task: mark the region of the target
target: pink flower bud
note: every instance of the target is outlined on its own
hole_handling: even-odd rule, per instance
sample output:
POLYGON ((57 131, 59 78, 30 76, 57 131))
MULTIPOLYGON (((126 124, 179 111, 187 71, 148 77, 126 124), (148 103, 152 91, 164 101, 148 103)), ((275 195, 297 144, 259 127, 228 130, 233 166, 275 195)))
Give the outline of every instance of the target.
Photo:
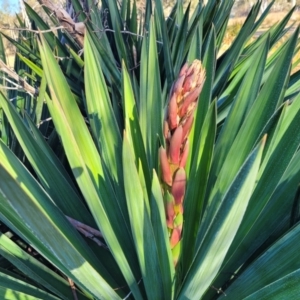
POLYGON ((178 165, 180 160, 180 151, 182 143, 182 125, 178 126, 171 138, 170 143, 169 153, 171 162, 178 165))
POLYGON ((169 126, 167 121, 164 121, 163 128, 163 132, 165 139, 169 139, 170 135, 170 131, 169 126))
POLYGON ((172 93, 173 93, 177 95, 181 94, 183 84, 185 79, 185 75, 183 75, 179 77, 176 81, 174 85, 173 84, 172 93))
POLYGON ((179 163, 180 168, 184 168, 186 164, 187 159, 189 151, 189 145, 188 140, 185 145, 184 149, 181 156, 180 165, 179 163))
POLYGON ((179 76, 185 75, 187 72, 189 68, 189 67, 188 63, 185 63, 182 67, 180 71, 179 76))
POLYGON ((178 122, 177 121, 177 114, 178 108, 176 98, 176 94, 173 94, 170 100, 168 110, 168 121, 170 130, 171 130, 177 127, 178 122))
POLYGON ((191 114, 187 119, 183 125, 183 131, 182 138, 182 142, 186 139, 192 127, 194 118, 193 114, 191 114))
POLYGON ((174 197, 175 202, 176 206, 178 204, 182 204, 185 193, 186 183, 186 174, 184 169, 183 168, 179 168, 175 175, 175 177, 173 183, 171 192, 174 197))
MULTIPOLYGON (((195 103, 195 104, 197 103, 200 92, 201 92, 202 86, 194 89, 189 93, 185 96, 183 103, 180 109, 179 116, 182 117, 187 113, 189 105, 195 103)), ((195 105, 194 106, 195 108, 195 105)))
POLYGON ((167 156, 166 151, 163 147, 160 147, 159 150, 160 166, 161 164, 162 177, 163 181, 170 186, 172 185, 172 174, 171 172, 170 167, 167 156))
POLYGON ((183 89, 182 90, 183 94, 187 93, 188 92, 194 88, 196 84, 195 78, 195 74, 193 73, 190 74, 190 75, 185 78, 186 79, 183 85, 183 89))

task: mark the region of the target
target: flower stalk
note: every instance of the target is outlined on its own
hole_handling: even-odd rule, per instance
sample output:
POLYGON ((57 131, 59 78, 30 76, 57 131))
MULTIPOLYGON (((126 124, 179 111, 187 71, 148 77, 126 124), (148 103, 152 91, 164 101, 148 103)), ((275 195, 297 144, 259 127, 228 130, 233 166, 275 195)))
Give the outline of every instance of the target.
POLYGON ((180 248, 183 224, 183 203, 186 187, 186 178, 185 165, 187 160, 189 148, 188 140, 188 136, 193 124, 194 114, 200 93, 202 89, 205 79, 205 71, 200 60, 195 60, 191 65, 185 64, 182 68, 177 79, 174 83, 170 92, 169 103, 165 114, 164 123, 164 135, 166 148, 160 146, 159 153, 161 170, 161 174, 164 197, 167 225, 169 232, 170 245, 172 250, 174 264, 176 267, 180 253, 180 248))

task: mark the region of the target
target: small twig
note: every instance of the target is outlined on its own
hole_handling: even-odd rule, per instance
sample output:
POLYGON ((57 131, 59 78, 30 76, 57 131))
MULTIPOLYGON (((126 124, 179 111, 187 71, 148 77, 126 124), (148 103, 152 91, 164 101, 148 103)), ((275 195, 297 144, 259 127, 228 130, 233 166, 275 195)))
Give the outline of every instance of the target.
POLYGON ((210 287, 217 291, 218 294, 222 293, 224 296, 228 296, 226 294, 222 289, 223 288, 219 288, 219 289, 213 286, 210 287))
POLYGON ((0 59, 0 71, 4 72, 5 73, 11 78, 15 80, 19 84, 14 83, 16 87, 17 86, 21 89, 25 90, 26 92, 32 96, 33 96, 36 94, 36 90, 33 86, 29 85, 26 81, 15 72, 13 71, 0 59))
POLYGON ((71 224, 77 228, 79 227, 84 229, 88 231, 94 235, 95 236, 97 236, 103 238, 103 236, 101 232, 91 227, 76 220, 71 218, 71 217, 66 216, 67 218, 71 223, 71 224))
POLYGON ((43 6, 47 7, 58 20, 59 22, 64 28, 75 40, 81 48, 83 48, 84 40, 85 28, 85 24, 82 22, 77 22, 77 23, 74 21, 66 10, 53 4, 51 1, 47 0, 39 0, 40 4, 43 6))
POLYGON ((18 87, 18 84, 11 80, 5 77, 0 76, 2 77, 0 78, 15 86, 18 87))
POLYGON ((74 300, 78 300, 77 294, 76 292, 76 288, 74 283, 68 276, 68 281, 70 285, 74 299, 74 300))
POLYGON ((98 245, 107 249, 107 246, 98 239, 97 237, 103 238, 103 236, 101 232, 93 228, 74 219, 67 216, 66 217, 73 226, 86 237, 91 239, 98 245))
POLYGON ((98 246, 103 247, 107 249, 107 246, 98 239, 92 234, 84 229, 80 227, 77 227, 79 228, 75 228, 80 232, 84 235, 84 236, 93 240, 98 246))
POLYGON ((1 88, 5 90, 19 90, 23 88, 22 86, 18 84, 13 81, 8 79, 9 78, 4 77, 0 77, 2 80, 6 81, 15 87, 10 87, 1 85, 1 88))
POLYGON ((4 27, 0 27, 0 30, 5 30, 22 31, 26 31, 36 33, 42 33, 53 32, 55 30, 62 29, 66 29, 62 26, 57 26, 59 27, 54 27, 47 30, 34 30, 26 28, 20 28, 4 27))
MULTIPOLYGON (((128 297, 132 294, 132 290, 130 293, 129 291, 129 295, 128 293, 125 298, 122 299, 124 300, 128 299, 128 297)), ((138 284, 142 281, 142 277, 138 282, 138 284)))
MULTIPOLYGON (((140 35, 127 30, 123 30, 121 31, 120 32, 120 33, 125 34, 131 35, 142 38, 146 38, 145 37, 144 35, 140 35)), ((106 28, 102 30, 100 30, 100 29, 96 31, 93 32, 110 32, 115 33, 115 30, 107 28, 106 28)), ((155 41, 159 44, 163 45, 163 42, 161 41, 155 41)))
POLYGON ((6 90, 19 90, 19 87, 10 87, 2 86, 1 84, 1 87, 0 85, 1 89, 6 90))
POLYGON ((40 121, 38 125, 40 126, 41 125, 46 122, 48 122, 52 120, 52 118, 50 117, 48 118, 47 118, 43 120, 40 121))
POLYGON ((14 98, 10 98, 9 101, 11 102, 17 100, 18 97, 12 97, 14 98))

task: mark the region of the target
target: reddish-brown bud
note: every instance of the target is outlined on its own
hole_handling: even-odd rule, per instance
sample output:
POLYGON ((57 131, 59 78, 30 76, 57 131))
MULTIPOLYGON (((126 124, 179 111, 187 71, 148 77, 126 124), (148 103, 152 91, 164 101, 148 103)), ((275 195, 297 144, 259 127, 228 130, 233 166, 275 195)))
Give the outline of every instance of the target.
POLYGON ((182 67, 180 71, 179 76, 185 75, 187 72, 189 68, 189 67, 188 63, 185 63, 182 67))
POLYGON ((178 78, 173 86, 172 91, 172 93, 174 93, 178 95, 179 94, 181 94, 182 89, 185 78, 185 75, 183 75, 178 78))
POLYGON ((190 91, 196 84, 195 80, 195 76, 194 73, 191 73, 190 75, 185 78, 185 82, 184 82, 182 90, 183 94, 184 94, 190 91))
POLYGON ((169 139, 170 135, 170 131, 169 126, 167 121, 164 121, 163 128, 163 132, 165 139, 169 139))
POLYGON ((182 153, 180 162, 179 166, 180 168, 184 168, 186 164, 187 159, 189 151, 189 145, 188 140, 185 145, 184 149, 182 153))
POLYGON ((196 87, 202 86, 204 82, 205 78, 205 71, 202 67, 201 61, 197 60, 194 60, 190 67, 188 69, 186 73, 186 79, 183 85, 183 90, 182 90, 184 94, 187 92, 188 92, 196 87))
POLYGON ((170 130, 171 130, 177 127, 178 122, 177 121, 177 117, 178 108, 176 100, 176 94, 173 94, 171 97, 169 104, 168 111, 168 121, 170 130))
POLYGON ((174 164, 179 164, 180 158, 180 152, 182 141, 182 126, 180 125, 175 131, 171 138, 170 143, 169 153, 171 162, 174 164))
POLYGON ((175 204, 180 204, 184 201, 183 200, 185 194, 186 182, 186 174, 184 169, 183 168, 179 168, 175 175, 172 187, 172 195, 174 196, 175 204))
POLYGON ((182 142, 186 139, 192 127, 194 118, 193 114, 191 114, 186 120, 184 124, 183 125, 182 142))
POLYGON ((198 98, 201 91, 202 87, 198 87, 194 89, 191 92, 186 95, 183 101, 183 103, 180 109, 179 115, 180 117, 184 116, 187 112, 189 107, 189 105, 194 104, 194 108, 196 105, 198 98))
POLYGON ((160 147, 159 150, 160 166, 161 164, 162 177, 163 181, 170 186, 172 185, 172 175, 170 167, 167 156, 166 150, 162 147, 160 147))
POLYGON ((190 66, 189 67, 186 73, 186 75, 187 77, 196 72, 200 69, 198 68, 201 68, 201 62, 198 60, 194 60, 190 66))

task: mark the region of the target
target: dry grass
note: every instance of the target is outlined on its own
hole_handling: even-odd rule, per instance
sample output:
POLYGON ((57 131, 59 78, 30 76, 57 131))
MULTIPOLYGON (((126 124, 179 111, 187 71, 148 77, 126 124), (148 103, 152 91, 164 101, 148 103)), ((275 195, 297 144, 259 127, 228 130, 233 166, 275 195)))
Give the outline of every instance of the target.
MULTIPOLYGON (((246 16, 240 17, 234 17, 229 20, 228 27, 224 37, 223 43, 221 48, 219 54, 220 55, 229 48, 236 36, 239 32, 245 20, 246 16)), ((286 16, 287 12, 271 12, 266 18, 259 29, 258 34, 263 32, 269 29, 272 25, 276 24, 282 20, 286 16)), ((288 24, 289 27, 293 25, 295 29, 300 24, 300 12, 296 11, 293 15, 288 24)), ((7 59, 9 67, 13 68, 14 64, 14 55, 8 55, 7 59)), ((284 39, 278 43, 269 53, 272 53, 281 45, 286 41, 284 39)), ((297 53, 294 59, 294 61, 300 60, 300 53, 297 53)), ((142 3, 144 0, 138 0, 142 3)), ((300 69, 300 66, 295 69, 300 69)))
POLYGON ((15 67, 14 66, 15 55, 11 55, 13 54, 7 56, 7 65, 11 68, 15 67))
MULTIPOLYGON (((236 17, 229 20, 228 28, 227 29, 222 47, 220 50, 220 54, 229 48, 236 36, 240 30, 245 20, 245 17, 236 17)), ((269 29, 273 25, 278 23, 286 16, 287 12, 271 12, 266 18, 260 27, 258 34, 260 34, 269 29)), ((295 29, 300 23, 300 12, 296 11, 291 18, 287 26, 293 26, 295 29)), ((287 37, 285 37, 280 41, 271 49, 270 54, 271 54, 280 46, 286 41, 287 37)), ((294 58, 293 62, 300 61, 300 51, 298 51, 294 58)), ((294 67, 293 72, 300 69, 300 64, 294 67)))
MULTIPOLYGON (((227 31, 225 37, 225 43, 226 45, 230 45, 241 28, 244 22, 246 17, 236 17, 230 19, 228 25, 227 31)), ((286 16, 287 12, 271 12, 266 18, 260 27, 259 32, 260 33, 261 33, 269 29, 273 25, 278 23, 286 16)), ((300 12, 296 11, 293 15, 290 20, 288 24, 288 26, 293 26, 296 28, 300 23, 300 12)))

